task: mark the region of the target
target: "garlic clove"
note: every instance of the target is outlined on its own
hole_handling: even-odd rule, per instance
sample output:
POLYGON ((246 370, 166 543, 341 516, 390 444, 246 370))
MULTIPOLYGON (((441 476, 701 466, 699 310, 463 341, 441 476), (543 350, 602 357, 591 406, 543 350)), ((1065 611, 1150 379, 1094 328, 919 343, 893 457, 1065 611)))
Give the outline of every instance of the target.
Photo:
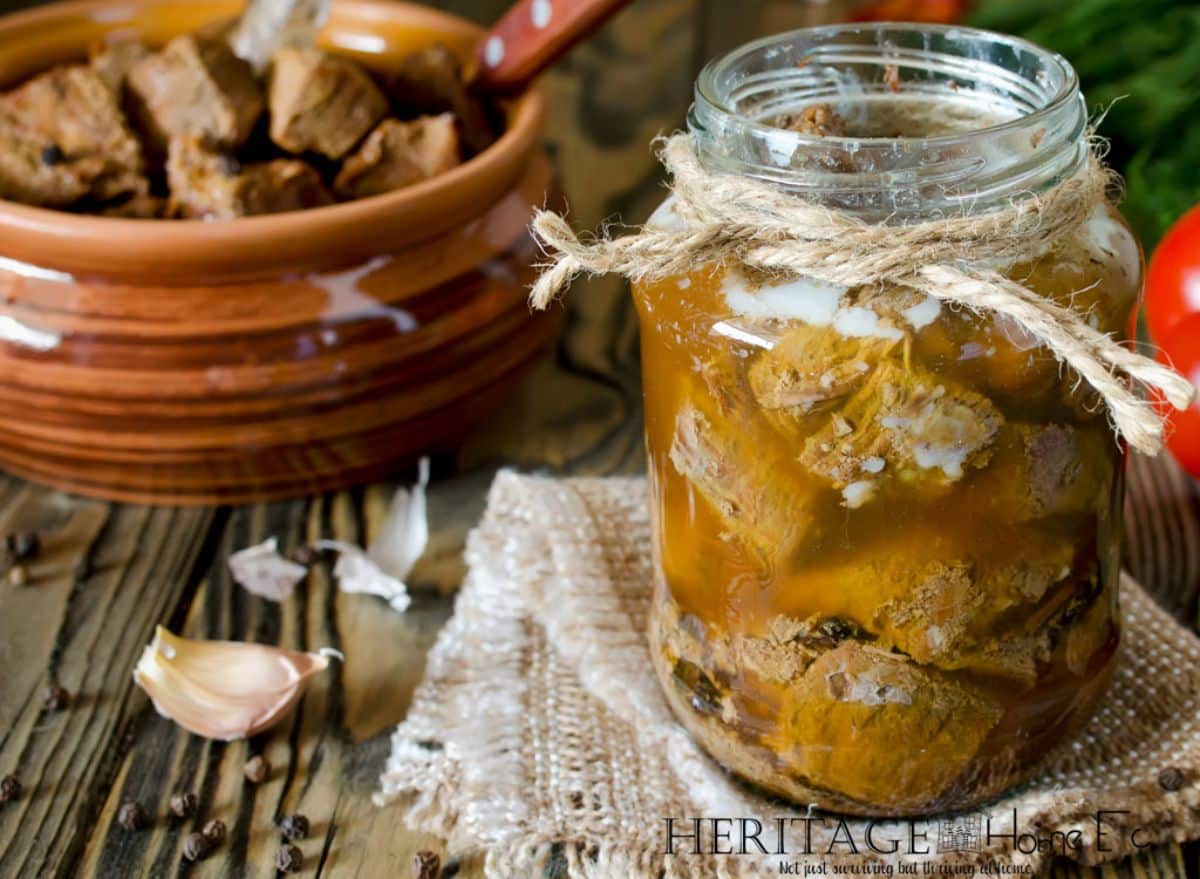
POLYGON ((311 677, 329 666, 326 655, 298 652, 261 644, 183 639, 158 626, 152 643, 145 648, 133 673, 135 682, 148 694, 158 712, 191 732, 204 737, 227 741, 248 737, 269 728, 285 716, 305 690, 311 677))
POLYGON ((395 611, 404 612, 412 602, 404 581, 426 548, 429 536, 426 495, 429 478, 429 458, 422 458, 419 463, 418 480, 411 490, 400 488, 394 495, 387 514, 377 534, 366 551, 356 545, 337 540, 322 540, 315 543, 316 548, 336 551, 339 555, 333 570, 339 589, 344 592, 372 594, 386 599, 395 611))
POLYGON ((404 582, 381 569, 360 547, 342 541, 322 540, 315 543, 318 549, 333 550, 339 554, 333 572, 342 592, 372 594, 386 599, 395 611, 404 612, 408 607, 411 600, 404 582))
POLYGON ((277 538, 273 537, 263 543, 240 550, 230 555, 227 564, 233 579, 249 592, 271 601, 280 602, 286 600, 307 574, 306 567, 279 555, 277 538))
POLYGON ((388 513, 367 549, 367 555, 380 569, 396 579, 402 580, 407 577, 427 546, 429 535, 426 500, 426 489, 429 479, 429 458, 421 458, 418 467, 418 482, 410 491, 403 488, 397 490, 389 507, 388 513))

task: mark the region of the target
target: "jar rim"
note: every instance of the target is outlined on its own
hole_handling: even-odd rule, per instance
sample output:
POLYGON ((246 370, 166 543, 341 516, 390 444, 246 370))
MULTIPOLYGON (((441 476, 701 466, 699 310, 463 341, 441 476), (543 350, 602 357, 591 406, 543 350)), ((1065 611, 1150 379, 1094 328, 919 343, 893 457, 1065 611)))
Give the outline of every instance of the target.
POLYGON ((1087 155, 1087 112, 1075 70, 1063 56, 1022 38, 976 28, 918 23, 859 22, 800 29, 754 40, 707 64, 698 77, 688 122, 704 162, 715 169, 757 177, 852 211, 926 213, 958 208, 967 201, 975 208, 1025 192, 1037 192, 1081 170, 1087 155), (961 117, 947 130, 905 135, 809 133, 787 129, 768 121, 780 113, 823 102, 860 114, 891 104, 893 111, 905 102, 942 108, 961 117))
POLYGON ((978 134, 1003 130, 1048 117, 1073 99, 1079 88, 1078 76, 1069 61, 1062 55, 1018 36, 973 27, 912 22, 853 22, 796 29, 756 39, 708 62, 698 75, 694 93, 717 109, 738 117, 754 127, 773 130, 778 128, 739 113, 737 109, 726 105, 725 100, 715 91, 714 84, 720 72, 748 55, 787 40, 805 37, 871 32, 881 35, 888 33, 940 33, 948 37, 957 34, 985 38, 994 43, 1012 46, 1043 60, 1047 69, 1056 69, 1064 75, 1055 94, 1041 107, 1028 114, 968 131, 917 138, 873 137, 869 136, 809 135, 795 131, 797 139, 825 143, 832 141, 888 142, 900 139, 916 139, 933 144, 949 143, 978 134))

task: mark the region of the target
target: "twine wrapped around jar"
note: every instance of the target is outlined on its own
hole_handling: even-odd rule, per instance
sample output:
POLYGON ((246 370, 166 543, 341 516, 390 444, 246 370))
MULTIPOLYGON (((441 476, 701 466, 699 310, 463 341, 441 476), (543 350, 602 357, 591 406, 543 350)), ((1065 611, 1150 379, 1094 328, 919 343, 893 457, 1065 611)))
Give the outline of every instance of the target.
POLYGON ((697 155, 692 135, 680 133, 663 140, 659 156, 673 179, 674 212, 682 222, 671 228, 647 226, 619 239, 601 236, 581 241, 561 216, 542 210, 535 217, 532 230, 552 258, 531 291, 531 305, 544 310, 580 274, 620 274, 633 281, 651 281, 688 273, 703 265, 741 264, 760 271, 804 276, 844 287, 900 285, 978 313, 993 312, 1014 321, 1086 381, 1105 401, 1115 432, 1137 450, 1153 455, 1161 450, 1166 422, 1148 397, 1157 392, 1178 410, 1188 408, 1197 390, 1178 372, 1131 350, 1090 326, 1079 313, 1035 292, 988 266, 1010 264, 1042 254, 1081 226, 1096 207, 1104 203, 1112 175, 1094 155, 1082 172, 1042 193, 1015 200, 1002 209, 901 225, 877 223, 812 203, 759 180, 705 169, 697 155))

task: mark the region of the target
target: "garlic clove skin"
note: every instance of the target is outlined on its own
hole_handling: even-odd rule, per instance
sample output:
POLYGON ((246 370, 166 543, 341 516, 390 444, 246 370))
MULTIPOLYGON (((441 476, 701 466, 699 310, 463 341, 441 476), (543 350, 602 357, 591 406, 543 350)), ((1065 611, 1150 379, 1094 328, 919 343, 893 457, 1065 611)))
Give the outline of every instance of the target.
POLYGON ((184 639, 161 627, 156 628, 154 640, 145 648, 133 673, 134 681, 147 693, 158 713, 201 737, 226 741, 248 737, 273 726, 291 710, 313 676, 329 666, 326 655, 297 652, 262 644, 184 639))
POLYGON ((403 582, 426 549, 429 537, 426 492, 429 480, 430 460, 424 456, 418 463, 418 480, 411 490, 399 488, 393 497, 388 512, 377 533, 366 550, 368 556, 384 573, 403 582))
POLYGON ((317 549, 337 551, 339 557, 332 571, 341 591, 375 595, 385 599, 395 611, 404 612, 412 602, 404 581, 427 547, 429 536, 426 491, 429 480, 430 464, 428 458, 421 458, 418 467, 418 480, 411 490, 402 488, 397 490, 377 534, 365 551, 361 547, 343 541, 321 540, 314 545, 317 549))
POLYGON ((337 551, 338 557, 333 572, 341 592, 369 594, 384 598, 395 611, 403 612, 409 607, 411 600, 404 582, 385 571, 360 547, 343 541, 321 540, 315 544, 318 549, 337 551))
POLYGON ((265 599, 279 603, 290 597, 296 587, 307 575, 307 568, 279 554, 277 538, 272 537, 262 543, 237 551, 229 556, 227 563, 232 578, 248 591, 265 599))

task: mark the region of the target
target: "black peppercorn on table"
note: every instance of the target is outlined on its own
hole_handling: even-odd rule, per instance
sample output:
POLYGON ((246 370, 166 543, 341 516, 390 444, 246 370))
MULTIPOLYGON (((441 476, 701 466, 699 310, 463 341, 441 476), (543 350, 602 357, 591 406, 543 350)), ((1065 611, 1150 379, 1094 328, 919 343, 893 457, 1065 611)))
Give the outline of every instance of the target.
MULTIPOLYGON (((401 616, 373 597, 338 594, 324 564, 282 606, 261 601, 232 584, 225 563, 228 553, 276 535, 285 553, 322 536, 357 542, 384 513, 395 483, 293 502, 234 508, 161 509, 82 500, 0 476, 0 534, 37 532, 41 543, 16 576, 0 578, 0 776, 13 772, 23 789, 0 809, 0 877, 271 876, 300 857, 297 876, 408 877, 418 851, 439 853, 448 875, 480 876, 478 863, 446 863, 441 841, 407 831, 399 807, 377 808, 371 801, 393 726, 403 718, 437 632, 451 612, 453 591, 462 577, 462 539, 482 512, 485 492, 498 467, 541 468, 565 474, 636 473, 643 468, 636 320, 621 282, 600 279, 573 297, 565 335, 555 355, 530 377, 509 406, 453 456, 436 459, 430 494, 431 544, 412 577, 414 606, 401 616), (201 740, 157 715, 130 673, 158 624, 190 637, 254 640, 298 649, 337 648, 347 657, 317 678, 296 712, 279 726, 254 740, 226 744, 201 740), (246 763, 257 755, 270 767, 257 784, 247 778, 246 763), (280 824, 294 814, 308 819, 303 836, 293 819, 286 842, 280 824)), ((546 78, 553 114, 547 127, 575 222, 586 228, 614 213, 642 220, 661 197, 650 138, 681 123, 697 63, 757 34, 805 24, 809 4, 761 1, 733 4, 707 0, 641 0, 546 78)), ((1127 549, 1128 566, 1175 612, 1193 619, 1200 576, 1200 504, 1194 485, 1171 463, 1131 463, 1134 532, 1127 549)), ((1170 844, 1100 871, 1056 863, 1057 874, 1155 878, 1197 875, 1197 848, 1170 844)), ((439 4, 486 22, 498 17, 507 0, 465 0, 439 4)), ((412 470, 396 474, 396 485, 412 481, 412 470)))

